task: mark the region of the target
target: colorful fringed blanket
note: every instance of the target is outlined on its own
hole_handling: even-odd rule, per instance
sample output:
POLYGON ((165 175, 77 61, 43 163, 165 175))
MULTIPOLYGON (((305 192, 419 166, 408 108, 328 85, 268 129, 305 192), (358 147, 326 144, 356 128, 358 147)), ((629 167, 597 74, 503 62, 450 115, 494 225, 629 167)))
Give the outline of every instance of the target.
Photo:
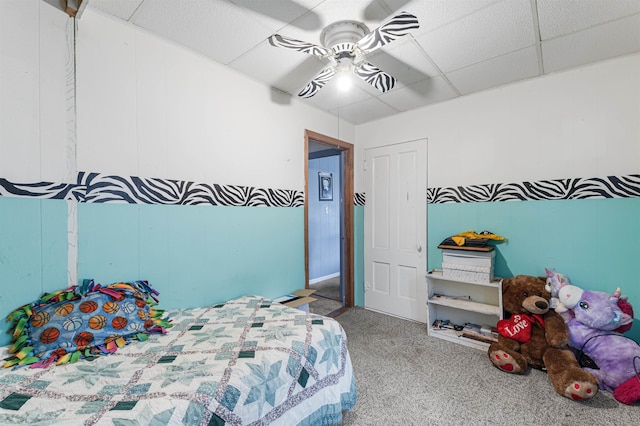
POLYGON ((173 327, 167 334, 151 334, 146 341, 133 341, 112 354, 45 368, 23 367, 0 369, 0 424, 36 423, 40 424, 195 425, 248 425, 252 424, 309 425, 340 424, 343 410, 350 410, 356 402, 356 388, 345 334, 339 323, 333 319, 287 307, 257 296, 246 296, 211 307, 168 311, 173 327))
POLYGON ((162 317, 165 311, 153 308, 157 303, 158 292, 152 289, 147 281, 121 282, 104 287, 91 280, 84 280, 81 286, 73 286, 67 289, 45 294, 38 300, 14 310, 7 318, 11 325, 8 332, 12 334, 12 344, 8 352, 13 355, 5 361, 4 368, 16 365, 31 365, 31 367, 45 367, 54 362, 61 364, 68 362, 75 362, 80 358, 112 353, 133 339, 145 341, 150 333, 163 333, 172 325, 162 317))

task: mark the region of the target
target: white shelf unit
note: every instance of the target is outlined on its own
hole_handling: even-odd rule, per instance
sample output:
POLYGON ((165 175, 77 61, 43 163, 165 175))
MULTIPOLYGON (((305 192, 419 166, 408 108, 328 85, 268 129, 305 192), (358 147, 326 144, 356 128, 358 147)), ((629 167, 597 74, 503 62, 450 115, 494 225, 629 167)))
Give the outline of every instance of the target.
POLYGON ((499 320, 503 318, 501 279, 496 277, 491 283, 474 283, 444 278, 441 270, 432 270, 426 274, 427 296, 427 323, 428 335, 482 350, 486 350, 490 344, 462 336, 462 332, 448 329, 435 329, 431 326, 435 320, 448 320, 452 323, 463 326, 467 323, 495 326, 499 320))

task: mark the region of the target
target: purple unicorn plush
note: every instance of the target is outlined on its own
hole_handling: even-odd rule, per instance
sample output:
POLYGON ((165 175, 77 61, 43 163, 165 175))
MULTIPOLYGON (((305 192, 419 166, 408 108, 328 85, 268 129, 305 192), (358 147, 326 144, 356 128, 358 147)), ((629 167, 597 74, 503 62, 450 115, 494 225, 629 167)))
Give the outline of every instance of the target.
POLYGON ((634 364, 640 356, 640 345, 615 330, 633 321, 632 316, 625 313, 619 308, 620 288, 612 295, 603 292, 583 290, 573 285, 566 285, 559 289, 558 298, 565 307, 572 309, 574 317, 567 322, 570 337, 569 345, 585 354, 597 364, 598 369, 588 368, 584 369, 595 375, 599 381, 600 388, 612 392, 622 384, 633 378, 635 380, 636 372, 634 368, 634 364))

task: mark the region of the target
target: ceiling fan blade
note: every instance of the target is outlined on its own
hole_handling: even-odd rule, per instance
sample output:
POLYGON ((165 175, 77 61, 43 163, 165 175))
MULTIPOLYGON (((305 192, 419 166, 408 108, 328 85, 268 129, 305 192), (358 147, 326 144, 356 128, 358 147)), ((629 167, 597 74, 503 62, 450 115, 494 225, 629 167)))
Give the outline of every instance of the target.
POLYGON ((325 86, 328 81, 336 74, 336 67, 330 67, 325 69, 324 69, 305 86, 298 94, 299 97, 305 98, 309 98, 315 95, 318 91, 320 89, 325 86))
POLYGON ((324 58, 331 55, 331 51, 321 46, 310 43, 287 37, 278 34, 274 34, 268 38, 270 45, 277 47, 282 47, 295 50, 300 52, 309 54, 320 58, 324 58))
POLYGON ((368 62, 361 62, 355 66, 353 72, 359 77, 379 90, 384 93, 394 87, 396 80, 394 77, 381 70, 377 67, 368 62))
POLYGON ((392 17, 364 37, 356 43, 357 47, 364 53, 368 53, 377 49, 399 38, 408 34, 412 30, 419 28, 419 23, 416 16, 408 12, 402 12, 392 17))

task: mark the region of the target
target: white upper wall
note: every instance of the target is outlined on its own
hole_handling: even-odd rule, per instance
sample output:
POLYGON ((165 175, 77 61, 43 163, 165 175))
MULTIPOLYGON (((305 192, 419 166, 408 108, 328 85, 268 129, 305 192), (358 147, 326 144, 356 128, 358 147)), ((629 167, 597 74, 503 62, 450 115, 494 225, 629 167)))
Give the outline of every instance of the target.
POLYGON ((356 126, 356 192, 364 191, 363 162, 365 148, 424 138, 428 138, 428 187, 446 187, 462 185, 517 182, 533 180, 632 174, 640 173, 640 54, 635 54, 486 91, 404 113, 389 118, 356 126))
POLYGON ((66 77, 72 70, 72 44, 67 42, 69 34, 73 35, 73 21, 65 14, 41 0, 0 0, 0 176, 13 182, 24 183, 44 181, 65 182, 69 179, 68 169, 73 162, 72 153, 67 148, 68 127, 74 126, 69 120, 67 96, 71 83, 66 77))
MULTIPOLYGON (((362 162, 365 148, 423 138, 428 138, 428 186, 433 187, 573 177, 586 177, 638 173, 640 166, 640 55, 633 55, 482 92, 356 127, 273 92, 266 87, 176 45, 94 11, 89 6, 78 23, 78 140, 77 144, 78 170, 84 171, 302 190, 303 186, 303 132, 305 128, 356 144, 356 191, 363 191, 362 162)), ((68 113, 72 71, 73 19, 41 0, 1 0, 0 5, 0 177, 16 182, 69 181, 75 161, 72 118, 68 113)))
POLYGON ((324 112, 316 110, 186 49, 118 20, 88 8, 78 22, 77 49, 78 170, 128 176, 157 177, 202 182, 300 190, 304 189, 304 128, 353 143, 355 127, 324 112))

